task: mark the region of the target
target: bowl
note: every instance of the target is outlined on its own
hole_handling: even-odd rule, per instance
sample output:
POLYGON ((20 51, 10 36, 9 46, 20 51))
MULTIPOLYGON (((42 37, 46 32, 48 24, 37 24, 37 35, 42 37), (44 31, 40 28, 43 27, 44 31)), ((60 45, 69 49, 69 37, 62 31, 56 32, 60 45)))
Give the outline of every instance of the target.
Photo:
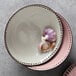
POLYGON ((20 9, 12 15, 7 24, 5 30, 4 36, 5 46, 8 52, 11 56, 14 59, 18 62, 24 65, 29 66, 33 66, 42 64, 46 62, 50 59, 57 53, 60 46, 62 42, 63 32, 62 24, 61 23, 59 19, 56 15, 54 11, 50 8, 44 5, 38 4, 32 4, 34 5, 29 5, 24 7, 20 9), (46 53, 42 53, 38 48, 39 43, 40 45, 42 33, 45 28, 45 27, 49 27, 53 29, 54 30, 55 30, 56 35, 56 39, 55 46, 51 51, 51 49, 47 52, 46 53))

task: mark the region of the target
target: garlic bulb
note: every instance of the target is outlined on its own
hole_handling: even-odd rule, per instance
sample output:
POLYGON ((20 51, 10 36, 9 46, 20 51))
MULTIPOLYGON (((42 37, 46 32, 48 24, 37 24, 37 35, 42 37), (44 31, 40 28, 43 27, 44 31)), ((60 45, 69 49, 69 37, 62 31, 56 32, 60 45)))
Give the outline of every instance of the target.
POLYGON ((56 41, 56 33, 53 29, 49 28, 45 28, 43 32, 43 36, 46 36, 47 34, 48 38, 46 40, 50 42, 56 41))
POLYGON ((41 43, 39 45, 39 50, 42 52, 46 52, 50 50, 48 49, 53 49, 55 47, 56 39, 56 33, 53 29, 49 28, 45 28, 43 32, 43 34, 41 38, 41 43))

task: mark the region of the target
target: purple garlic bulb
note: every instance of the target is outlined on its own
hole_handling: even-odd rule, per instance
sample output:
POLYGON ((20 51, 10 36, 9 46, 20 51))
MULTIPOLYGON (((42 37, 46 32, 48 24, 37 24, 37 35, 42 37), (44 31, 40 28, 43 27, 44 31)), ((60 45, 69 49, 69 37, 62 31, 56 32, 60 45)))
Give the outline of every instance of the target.
POLYGON ((46 35, 49 37, 45 40, 51 42, 57 41, 56 40, 56 33, 53 29, 49 28, 45 28, 43 32, 43 36, 47 36, 46 35))

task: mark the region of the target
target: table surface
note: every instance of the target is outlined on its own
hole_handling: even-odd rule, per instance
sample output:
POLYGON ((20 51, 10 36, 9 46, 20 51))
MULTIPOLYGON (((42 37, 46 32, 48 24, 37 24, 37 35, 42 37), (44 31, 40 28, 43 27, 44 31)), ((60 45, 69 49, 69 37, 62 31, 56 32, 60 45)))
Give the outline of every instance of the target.
POLYGON ((75 37, 76 39, 76 0, 0 0, 0 76, 62 76, 64 72, 68 67, 70 65, 74 63, 76 63, 76 45, 75 41, 76 43, 75 37), (66 60, 59 66, 56 68, 51 70, 45 71, 36 71, 30 70, 14 61, 9 55, 6 50, 5 46, 4 45, 4 32, 6 24, 8 20, 14 12, 18 10, 20 8, 29 4, 42 4, 46 5, 50 7, 63 16, 65 16, 63 17, 67 20, 71 27, 73 35, 73 45, 70 53, 66 60))

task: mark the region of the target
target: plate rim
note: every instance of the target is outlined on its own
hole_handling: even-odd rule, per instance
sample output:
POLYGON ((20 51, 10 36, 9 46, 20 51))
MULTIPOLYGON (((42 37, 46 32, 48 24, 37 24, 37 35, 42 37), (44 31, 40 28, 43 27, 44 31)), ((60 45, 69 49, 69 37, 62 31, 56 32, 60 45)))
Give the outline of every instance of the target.
POLYGON ((64 76, 68 76, 68 74, 72 71, 75 66, 76 68, 76 63, 75 63, 71 65, 65 70, 65 71, 63 75, 64 76))

